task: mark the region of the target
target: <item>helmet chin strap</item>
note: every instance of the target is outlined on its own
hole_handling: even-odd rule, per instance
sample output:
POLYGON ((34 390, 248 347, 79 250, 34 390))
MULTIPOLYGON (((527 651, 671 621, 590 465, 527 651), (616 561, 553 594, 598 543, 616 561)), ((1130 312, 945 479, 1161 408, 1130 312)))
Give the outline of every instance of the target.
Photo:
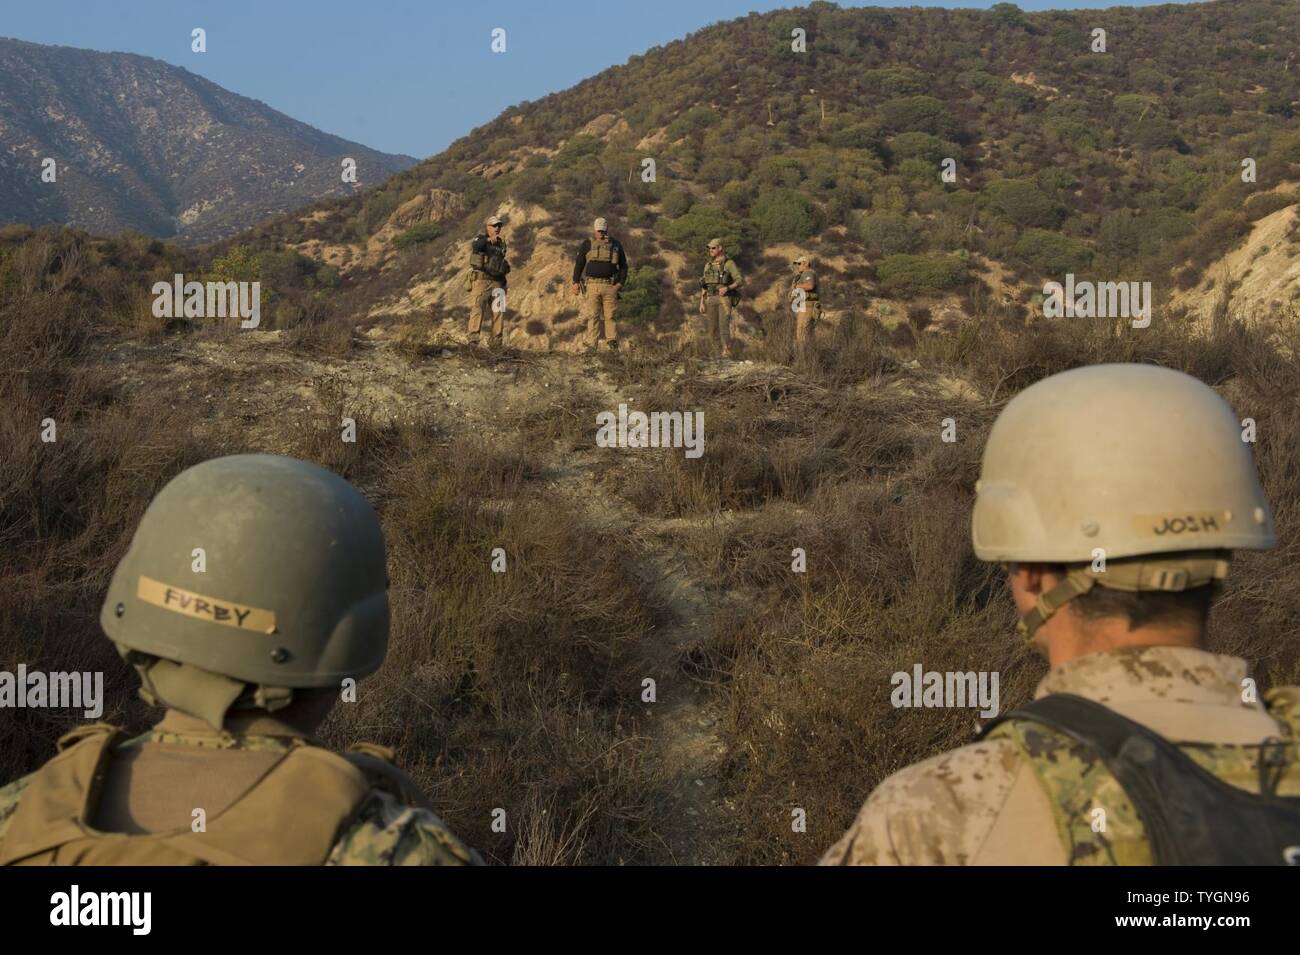
POLYGON ((1090 592, 1097 584, 1096 578, 1090 573, 1088 568, 1075 568, 1067 573, 1065 579, 1049 590, 1040 593, 1033 608, 1026 613, 1017 623, 1017 632, 1026 640, 1031 642, 1035 633, 1057 610, 1076 597, 1090 592))
POLYGON ((1017 622, 1017 632, 1027 640, 1062 606, 1098 586, 1129 592, 1180 592, 1209 584, 1227 577, 1229 569, 1229 553, 1225 551, 1195 551, 1173 556, 1135 557, 1112 561, 1103 569, 1096 571, 1091 563, 1070 568, 1064 579, 1048 591, 1039 594, 1034 607, 1017 622))
POLYGON ((230 709, 260 709, 273 712, 286 706, 293 700, 293 689, 253 685, 202 669, 193 665, 155 657, 118 645, 118 653, 135 668, 141 680, 140 697, 149 704, 178 710, 203 720, 216 729, 221 729, 230 709))

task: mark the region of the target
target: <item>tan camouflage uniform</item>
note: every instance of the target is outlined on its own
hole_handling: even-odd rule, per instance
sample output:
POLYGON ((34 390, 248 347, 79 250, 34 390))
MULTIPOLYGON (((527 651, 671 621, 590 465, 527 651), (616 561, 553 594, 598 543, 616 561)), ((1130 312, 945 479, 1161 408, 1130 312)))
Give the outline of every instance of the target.
POLYGON ((790 298, 792 305, 795 301, 797 286, 812 283, 813 289, 805 292, 805 298, 802 309, 795 311, 795 342, 798 352, 807 355, 813 351, 815 340, 815 330, 817 322, 821 315, 819 296, 819 288, 815 272, 805 268, 797 273, 791 285, 790 298))
MULTIPOLYGON (((272 718, 260 717, 248 722, 253 732, 216 732, 201 721, 173 711, 155 729, 117 746, 105 777, 102 794, 88 821, 101 831, 141 834, 189 827, 193 806, 204 806, 211 821, 230 806, 290 749, 307 744, 306 737, 272 718)), ((463 845, 431 811, 407 805, 381 779, 373 778, 374 787, 348 822, 328 855, 326 865, 483 865, 480 855, 463 845)), ((19 807, 22 794, 36 775, 30 774, 0 789, 0 858, 4 855, 6 832, 19 807)))
MULTIPOLYGON (((1004 724, 988 738, 909 767, 884 780, 871 795, 844 836, 823 855, 821 865, 1003 865, 1150 864, 1141 823, 1119 785, 1090 750, 1039 725, 1017 722, 1004 724), (1094 832, 1095 810, 1105 810, 1105 832, 1094 832)), ((1243 788, 1258 792, 1257 751, 1236 748, 1287 734, 1259 702, 1244 702, 1242 682, 1249 674, 1245 660, 1188 648, 1145 646, 1085 655, 1057 667, 1038 685, 1036 698, 1063 691, 1097 701, 1179 744, 1210 744, 1183 750, 1205 768, 1243 788)), ((1274 714, 1300 713, 1300 691, 1289 687, 1270 694, 1274 714)), ((1300 794, 1300 777, 1293 765, 1277 793, 1300 794)))

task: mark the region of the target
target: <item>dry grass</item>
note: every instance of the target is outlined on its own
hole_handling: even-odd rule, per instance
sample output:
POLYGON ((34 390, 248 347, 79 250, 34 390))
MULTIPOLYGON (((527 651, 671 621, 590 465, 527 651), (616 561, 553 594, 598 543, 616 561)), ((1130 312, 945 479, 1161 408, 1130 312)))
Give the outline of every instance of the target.
MULTIPOLYGON (((1219 321, 1207 337, 1159 320, 1143 331, 1078 322, 1028 325, 977 308, 961 329, 896 347, 872 323, 847 321, 822 339, 816 362, 792 370, 762 364, 764 343, 755 365, 737 375, 662 346, 604 359, 601 368, 619 389, 636 385, 643 410, 704 410, 707 452, 697 461, 669 452, 598 472, 602 492, 633 510, 714 602, 702 642, 680 654, 689 675, 712 686, 727 752, 719 784, 735 809, 715 838, 742 863, 811 862, 837 837, 872 787, 890 772, 963 741, 974 726, 971 710, 896 710, 889 704, 890 674, 911 669, 999 671, 1004 710, 1028 695, 1043 666, 1012 634, 1012 609, 996 571, 974 560, 967 539, 974 482, 987 429, 1005 401, 1046 374, 1099 361, 1145 361, 1185 370, 1217 386, 1258 428, 1257 458, 1284 545, 1273 553, 1242 556, 1212 621, 1214 647, 1256 660, 1266 683, 1300 682, 1300 651, 1291 630, 1300 612, 1300 337, 1219 321), (807 811, 808 832, 791 831, 793 808, 807 811), (956 398, 939 381, 963 381, 973 396, 956 398), (956 443, 940 440, 944 417, 958 423, 956 443), (807 553, 807 573, 791 571, 793 549, 807 553)), ((335 378, 312 382, 322 410, 292 422, 290 450, 353 479, 378 505, 389 542, 394 622, 390 661, 324 728, 331 743, 370 739, 394 746, 453 827, 495 861, 533 864, 651 862, 665 859, 665 789, 637 703, 646 651, 666 615, 661 596, 635 572, 640 541, 550 487, 559 468, 591 446, 595 414, 608 400, 584 375, 501 421, 519 434, 516 442, 450 441, 432 421, 379 426, 335 378), (343 409, 353 408, 358 441, 338 440, 343 409), (491 572, 492 549, 505 551, 507 573, 491 572), (507 811, 506 833, 491 830, 492 809, 507 811)), ((134 700, 134 684, 99 631, 96 617, 108 578, 149 498, 181 468, 216 454, 260 449, 236 426, 199 441, 184 406, 171 410, 152 393, 126 393, 112 384, 102 357, 117 336, 164 334, 139 319, 138 274, 171 268, 167 249, 97 247, 58 232, 0 232, 0 668, 104 669, 109 699, 104 718, 141 726, 155 714, 134 700), (44 418, 56 420, 58 441, 39 441, 44 418)), ((0 711, 0 780, 39 766, 79 713, 0 711)), ((307 323, 297 346, 347 354, 322 323, 307 323)))

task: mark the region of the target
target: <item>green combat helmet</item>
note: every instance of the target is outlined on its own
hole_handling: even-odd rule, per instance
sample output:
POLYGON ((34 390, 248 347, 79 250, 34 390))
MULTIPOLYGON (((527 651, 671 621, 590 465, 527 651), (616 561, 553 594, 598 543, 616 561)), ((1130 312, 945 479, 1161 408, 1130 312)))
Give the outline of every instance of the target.
POLYGON ((384 542, 378 517, 366 499, 347 481, 311 463, 275 455, 236 455, 211 460, 185 470, 166 485, 152 501, 111 581, 101 613, 101 627, 142 678, 141 696, 148 702, 184 711, 219 728, 231 707, 273 711, 289 704, 296 688, 337 687, 344 678, 359 678, 378 670, 386 654, 390 620, 384 542))

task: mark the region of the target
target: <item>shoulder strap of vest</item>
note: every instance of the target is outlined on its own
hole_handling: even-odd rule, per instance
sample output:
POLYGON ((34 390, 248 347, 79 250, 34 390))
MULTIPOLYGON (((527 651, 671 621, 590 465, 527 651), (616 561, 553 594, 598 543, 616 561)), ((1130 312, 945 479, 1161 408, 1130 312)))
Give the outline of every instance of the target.
POLYGON ((377 787, 386 790, 405 805, 433 810, 433 805, 416 782, 394 763, 394 753, 391 749, 376 744, 362 742, 349 747, 342 757, 365 774, 377 787))
POLYGON ((98 723, 73 730, 58 740, 59 753, 33 774, 31 780, 23 792, 0 849, 0 867, 84 835, 85 829, 82 823, 97 798, 105 765, 113 744, 124 735, 121 729, 110 724, 98 723))
POLYGON ((101 721, 88 725, 77 727, 60 737, 56 744, 56 749, 61 752, 86 739, 101 736, 111 737, 124 732, 121 727, 101 721))
POLYGON ((1269 795, 1256 795, 1236 788, 1215 777, 1162 736, 1097 702, 1072 694, 1056 693, 1035 701, 989 723, 980 734, 982 738, 1004 721, 1020 719, 1036 722, 1085 745, 1097 753, 1132 802, 1145 829, 1156 865, 1179 865, 1253 861, 1240 855, 1256 844, 1251 828, 1250 810, 1285 814, 1280 830, 1295 827, 1296 801, 1269 795))

